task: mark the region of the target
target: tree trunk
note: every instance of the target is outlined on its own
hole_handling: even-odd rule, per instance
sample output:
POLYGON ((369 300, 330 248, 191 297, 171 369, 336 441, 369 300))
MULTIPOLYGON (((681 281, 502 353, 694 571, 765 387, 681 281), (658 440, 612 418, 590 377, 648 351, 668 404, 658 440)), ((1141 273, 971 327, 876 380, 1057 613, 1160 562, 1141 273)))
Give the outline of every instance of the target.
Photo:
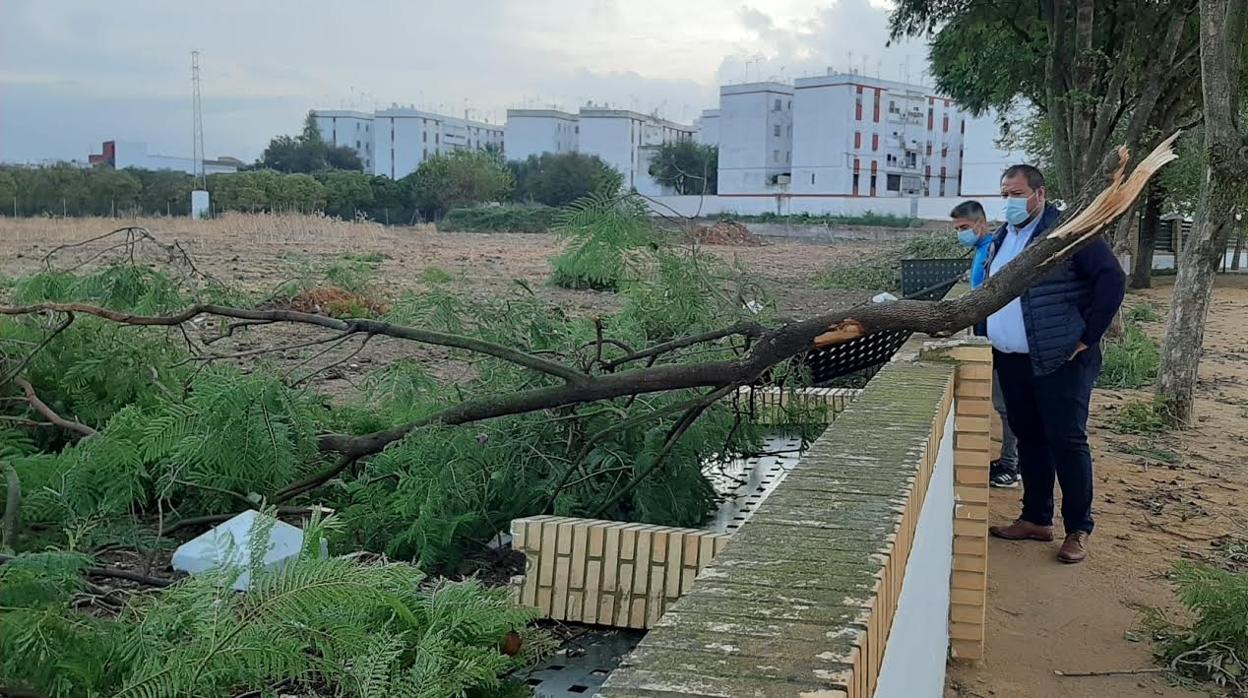
POLYGON ((1164 199, 1164 191, 1159 185, 1155 184, 1149 188, 1143 210, 1143 217, 1139 225, 1134 256, 1134 264, 1130 280, 1130 287, 1134 289, 1150 288, 1154 249, 1159 231, 1162 206, 1164 199))
POLYGON ((1233 271, 1238 271, 1240 268, 1240 260, 1243 250, 1243 245, 1245 238, 1245 231, 1241 228, 1236 236, 1230 268, 1233 271))
POLYGON ((1189 239, 1185 242, 1178 270, 1163 348, 1157 395, 1175 422, 1190 424, 1194 416, 1193 406, 1203 339, 1203 332, 1216 271, 1225 256, 1228 240, 1234 228, 1237 209, 1244 199, 1245 185, 1242 178, 1248 147, 1238 125, 1242 59, 1242 37, 1248 26, 1248 0, 1200 0, 1202 88, 1205 117, 1205 147, 1207 164, 1194 226, 1189 239))

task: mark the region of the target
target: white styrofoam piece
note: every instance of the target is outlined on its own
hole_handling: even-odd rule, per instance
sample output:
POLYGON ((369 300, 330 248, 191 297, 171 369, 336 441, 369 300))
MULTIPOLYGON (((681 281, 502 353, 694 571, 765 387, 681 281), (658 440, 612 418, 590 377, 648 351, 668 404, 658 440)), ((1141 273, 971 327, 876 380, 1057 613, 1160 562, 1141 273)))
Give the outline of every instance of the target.
MULTIPOLYGON (((249 589, 251 555, 254 545, 252 535, 259 517, 267 515, 249 509, 176 548, 172 558, 173 569, 193 575, 221 569, 238 569, 242 571, 233 584, 234 590, 243 591, 249 589)), ((303 548, 304 534, 298 527, 268 517, 271 528, 266 550, 261 562, 265 569, 275 569, 298 557, 303 548)))

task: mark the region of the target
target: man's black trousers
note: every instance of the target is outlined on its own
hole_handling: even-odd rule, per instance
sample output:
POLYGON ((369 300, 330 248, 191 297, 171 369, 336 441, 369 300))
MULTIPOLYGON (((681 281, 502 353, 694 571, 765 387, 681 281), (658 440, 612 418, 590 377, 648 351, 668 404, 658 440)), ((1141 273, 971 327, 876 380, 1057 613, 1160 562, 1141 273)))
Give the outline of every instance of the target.
POLYGON ((1029 355, 994 352, 994 363, 1005 403, 1008 421, 1017 438, 1020 471, 1024 489, 1021 519, 1037 525, 1052 526, 1054 511, 1054 479, 1060 485, 1062 494, 1062 516, 1067 534, 1081 530, 1091 533, 1094 525, 1091 508, 1093 493, 1093 468, 1086 430, 1091 392, 1101 369, 1102 356, 1098 345, 1081 352, 1055 372, 1042 376, 1034 375, 1029 355))

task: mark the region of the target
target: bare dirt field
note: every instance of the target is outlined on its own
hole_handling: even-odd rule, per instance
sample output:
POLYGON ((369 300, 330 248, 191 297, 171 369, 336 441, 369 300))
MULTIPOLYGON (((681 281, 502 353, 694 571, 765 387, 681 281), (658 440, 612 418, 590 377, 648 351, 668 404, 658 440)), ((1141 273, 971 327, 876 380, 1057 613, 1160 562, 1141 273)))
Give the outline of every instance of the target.
MULTIPOLYGON (((1020 698, 1064 696, 1206 695, 1175 686, 1158 674, 1058 677, 1054 672, 1103 672, 1152 667, 1150 638, 1140 625, 1143 606, 1174 612, 1175 600, 1165 574, 1176 559, 1210 557, 1225 535, 1245 535, 1247 517, 1238 505, 1248 491, 1248 343, 1248 277, 1219 278, 1206 337, 1198 401, 1199 424, 1192 429, 1159 437, 1114 434, 1109 423, 1122 404, 1148 396, 1144 391, 1097 391, 1091 427, 1097 472, 1097 526, 1088 563, 1072 567, 1055 563, 1056 545, 991 543, 987 657, 980 664, 952 668, 947 696, 1020 698)), ((489 296, 518 292, 517 280, 572 313, 588 315, 613 310, 618 302, 609 294, 561 290, 545 284, 558 241, 550 235, 439 233, 430 227, 394 228, 305 217, 229 216, 206 223, 171 218, 137 221, 166 243, 179 242, 203 271, 231 284, 261 290, 348 256, 373 255, 378 260, 373 287, 383 300, 428 284, 424 271, 435 267, 451 275, 447 286, 455 293, 489 296)), ((813 287, 813 276, 835 262, 861 258, 879 249, 876 243, 815 244, 770 240, 760 247, 705 246, 709 253, 742 263, 772 293, 782 316, 796 317, 861 299, 868 294, 825 291, 813 287)), ((47 220, 0 219, 0 275, 17 275, 41 268, 48 252, 130 223, 111 219, 47 220)), ((410 354, 435 364, 446 362, 438 350, 414 348, 397 341, 377 341, 319 380, 327 391, 348 390, 369 365, 410 354)), ((1154 302, 1162 320, 1146 324, 1148 333, 1161 337, 1170 282, 1163 278, 1156 289, 1130 296, 1127 303, 1154 302)), ((993 519, 1005 521, 1017 513, 1017 491, 993 490, 993 519)), ((106 243, 59 251, 54 259, 60 269, 90 260, 106 243)), ((241 351, 276 339, 258 332, 221 351, 241 351)), ((294 364, 304 358, 296 351, 283 358, 294 364)))
MULTIPOLYGON (((1015 698, 1221 695, 1204 687, 1181 687, 1154 673, 1060 678, 1054 672, 1109 672, 1152 667, 1150 636, 1141 623, 1145 607, 1177 615, 1175 598, 1166 574, 1176 560, 1213 558, 1228 536, 1241 540, 1248 534, 1248 515, 1242 507, 1248 495, 1248 339, 1248 276, 1223 277, 1218 280, 1205 337, 1197 404, 1198 424, 1191 429, 1162 436, 1121 435, 1111 429, 1112 416, 1126 403, 1148 397, 1146 391, 1096 391, 1090 427, 1095 461, 1097 529, 1091 539, 1089 561, 1077 566, 1060 565, 1054 558, 1058 544, 990 542, 988 629, 985 660, 973 666, 954 666, 946 696, 1015 698)), ((1128 295, 1127 304, 1149 301, 1159 306, 1161 321, 1146 324, 1146 331, 1159 339, 1164 332, 1165 312, 1173 278, 1162 278, 1156 288, 1128 295)), ((1008 521, 1018 515, 1018 491, 993 489, 992 514, 995 521, 1008 521)))

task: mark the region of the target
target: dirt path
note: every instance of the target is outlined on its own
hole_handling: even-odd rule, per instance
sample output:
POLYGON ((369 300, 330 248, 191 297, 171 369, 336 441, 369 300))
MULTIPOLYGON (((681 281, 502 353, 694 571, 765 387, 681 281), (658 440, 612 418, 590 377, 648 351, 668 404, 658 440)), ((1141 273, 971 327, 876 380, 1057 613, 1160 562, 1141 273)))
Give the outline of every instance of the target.
MULTIPOLYGON (((1172 588, 1164 576, 1176 560, 1213 556, 1212 542, 1222 535, 1244 536, 1248 529, 1248 518, 1238 504, 1248 497, 1248 445, 1243 426, 1248 406, 1248 277, 1220 278, 1205 338, 1206 355, 1201 365, 1197 427, 1180 433, 1149 437, 1116 434, 1110 427, 1112 416, 1127 402, 1148 396, 1138 391, 1096 391, 1091 426, 1098 489, 1096 497, 1097 530, 1091 541, 1089 562, 1078 566, 1063 566, 1053 560, 1058 544, 990 542, 988 622, 985 659, 974 666, 952 665, 946 697, 1001 697, 1020 698, 1138 696, 1209 696, 1203 687, 1180 688, 1157 674, 1076 678, 1055 676, 1055 671, 1076 672, 1125 670, 1152 667, 1150 637, 1140 624, 1144 607, 1177 612, 1172 588)), ((1164 278, 1159 288, 1128 296, 1127 304, 1149 301, 1158 306, 1161 320, 1144 326, 1151 335, 1161 337, 1171 286, 1164 278)), ((1018 492, 994 489, 991 510, 994 522, 1010 520, 1018 513, 1018 492)))

